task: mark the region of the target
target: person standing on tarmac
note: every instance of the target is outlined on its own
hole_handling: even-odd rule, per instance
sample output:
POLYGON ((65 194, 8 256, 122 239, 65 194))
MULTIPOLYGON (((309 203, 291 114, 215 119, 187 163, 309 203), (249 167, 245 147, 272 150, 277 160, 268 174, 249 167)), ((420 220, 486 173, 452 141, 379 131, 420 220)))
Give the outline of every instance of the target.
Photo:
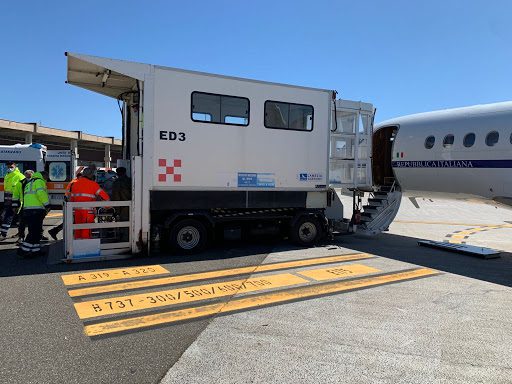
MULTIPOLYGON (((109 196, 94 180, 94 170, 89 167, 83 170, 82 175, 73 185, 70 197, 70 202, 88 202, 100 200, 104 200, 106 201, 110 200, 109 196)), ((95 210, 92 208, 87 208, 83 209, 74 209, 74 224, 89 223, 93 223, 95 219, 95 210)), ((78 229, 74 231, 74 239, 91 239, 91 229, 78 229)))
POLYGON ((0 230, 0 239, 2 240, 6 238, 9 229, 12 223, 15 213, 12 204, 12 199, 14 186, 26 177, 19 171, 16 165, 13 161, 9 161, 6 165, 7 165, 7 173, 4 178, 4 208, 2 220, 2 224, 0 230))
POLYGON ((22 243, 25 237, 25 232, 26 224, 23 218, 22 210, 23 206, 23 192, 26 185, 30 180, 34 172, 33 170, 26 170, 24 173, 25 178, 23 179, 14 186, 13 193, 12 203, 13 209, 16 209, 19 217, 18 232, 18 238, 17 243, 20 244, 22 243))
POLYGON ((103 189, 112 199, 112 193, 113 185, 115 182, 117 178, 117 174, 110 173, 113 171, 110 171, 105 173, 105 180, 101 185, 103 189))
MULTIPOLYGON (((66 202, 70 201, 70 198, 73 187, 73 184, 78 181, 78 179, 82 176, 82 172, 77 172, 76 177, 69 182, 65 192, 64 199, 66 202)), ((63 228, 63 222, 61 222, 61 223, 48 231, 49 235, 56 241, 57 239, 57 235, 63 228)))
POLYGON ((19 245, 18 254, 23 257, 34 257, 42 254, 40 244, 43 228, 43 222, 44 218, 50 209, 50 204, 43 172, 35 172, 25 186, 23 190, 23 219, 28 229, 28 233, 26 239, 19 245))
MULTIPOLYGON (((131 178, 127 176, 127 171, 125 167, 120 167, 116 169, 117 178, 114 182, 112 188, 112 200, 117 201, 130 201, 132 198, 132 191, 131 178)), ((128 207, 122 207, 120 211, 121 221, 129 221, 129 211, 128 207)))

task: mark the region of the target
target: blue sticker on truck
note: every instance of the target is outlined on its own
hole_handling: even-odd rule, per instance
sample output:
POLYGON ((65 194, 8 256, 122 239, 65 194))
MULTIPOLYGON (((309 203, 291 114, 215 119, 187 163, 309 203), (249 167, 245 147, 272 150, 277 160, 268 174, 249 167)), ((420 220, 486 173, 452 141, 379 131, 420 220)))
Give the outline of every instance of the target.
POLYGON ((238 173, 238 187, 265 188, 275 188, 275 174, 271 173, 238 173))
POLYGON ((319 172, 302 172, 298 174, 298 180, 302 182, 305 181, 322 181, 323 179, 323 173, 319 172))

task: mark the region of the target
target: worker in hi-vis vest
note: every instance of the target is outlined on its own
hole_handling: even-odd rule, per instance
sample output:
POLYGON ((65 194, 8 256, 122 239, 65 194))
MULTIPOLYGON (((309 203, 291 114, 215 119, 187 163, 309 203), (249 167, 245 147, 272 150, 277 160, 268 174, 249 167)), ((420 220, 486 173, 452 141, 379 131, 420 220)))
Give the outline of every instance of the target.
MULTIPOLYGON (((82 175, 77 181, 73 183, 70 196, 70 202, 88 202, 100 200, 110 200, 109 196, 94 180, 94 170, 88 167, 83 170, 82 175)), ((74 224, 89 223, 93 223, 95 220, 95 209, 93 208, 74 209, 74 224)), ((74 231, 74 239, 91 239, 91 229, 78 229, 74 231)))
POLYGON ((26 177, 16 184, 13 189, 12 206, 14 210, 15 210, 19 217, 18 230, 18 238, 17 243, 20 244, 24 241, 26 224, 23 218, 22 210, 23 204, 23 197, 24 189, 26 185, 30 180, 35 171, 32 170, 25 170, 23 174, 26 177))
POLYGON ((49 199, 46 187, 46 182, 47 176, 46 172, 35 172, 25 186, 23 190, 23 219, 28 229, 28 233, 25 239, 20 245, 18 254, 25 257, 30 257, 37 256, 41 254, 40 240, 42 235, 44 218, 50 209, 49 199))
POLYGON ((0 230, 0 239, 5 239, 12 222, 15 215, 15 212, 12 206, 12 198, 14 187, 17 183, 24 179, 25 177, 19 170, 16 165, 13 161, 6 162, 7 169, 7 173, 4 177, 4 209, 2 217, 2 224, 0 230))

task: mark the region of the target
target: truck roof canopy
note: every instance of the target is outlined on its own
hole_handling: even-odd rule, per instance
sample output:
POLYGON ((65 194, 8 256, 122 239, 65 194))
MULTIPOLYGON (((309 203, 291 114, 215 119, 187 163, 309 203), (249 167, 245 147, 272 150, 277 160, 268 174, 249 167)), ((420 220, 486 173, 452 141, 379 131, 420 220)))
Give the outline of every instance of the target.
POLYGON ((137 80, 144 80, 144 75, 150 73, 151 65, 145 64, 116 60, 66 52, 67 60, 67 83, 72 84, 117 99, 122 94, 136 89, 137 84, 137 80))
POLYGON ((132 91, 136 89, 137 80, 145 81, 145 76, 154 72, 155 68, 215 77, 263 84, 276 85, 325 92, 332 92, 331 90, 264 81, 208 73, 154 65, 105 58, 74 53, 65 52, 68 59, 67 76, 67 83, 71 84, 96 92, 115 98, 118 98, 122 93, 132 91))

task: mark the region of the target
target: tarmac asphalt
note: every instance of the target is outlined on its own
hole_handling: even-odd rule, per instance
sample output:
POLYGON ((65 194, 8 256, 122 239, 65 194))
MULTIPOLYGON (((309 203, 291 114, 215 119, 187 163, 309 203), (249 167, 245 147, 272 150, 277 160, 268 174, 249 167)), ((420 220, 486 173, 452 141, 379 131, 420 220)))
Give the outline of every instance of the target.
MULTIPOLYGON (((417 200, 416 205, 404 198, 400 213, 388 232, 372 238, 350 235, 307 249, 294 247, 285 240, 254 240, 249 243, 223 243, 204 253, 190 257, 155 253, 148 257, 116 261, 76 264, 55 263, 55 256, 22 261, 16 257, 14 239, 7 239, 0 246, 0 314, 1 339, 0 360, 0 382, 9 383, 314 383, 512 383, 512 224, 512 209, 467 201, 417 200), (417 239, 464 241, 471 244, 503 250, 500 258, 487 260, 418 246, 417 239)), ((46 220, 47 229, 59 221, 58 212, 46 220)), ((52 256, 61 249, 61 242, 52 243, 52 256)))

